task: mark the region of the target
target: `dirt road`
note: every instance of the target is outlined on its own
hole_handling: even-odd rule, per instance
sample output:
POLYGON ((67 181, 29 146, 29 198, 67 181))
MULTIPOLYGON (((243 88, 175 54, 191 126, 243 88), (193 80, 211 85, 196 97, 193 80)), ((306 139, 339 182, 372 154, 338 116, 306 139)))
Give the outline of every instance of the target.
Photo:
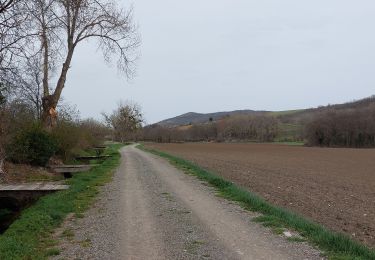
POLYGON ((194 177, 185 174, 173 167, 165 160, 137 149, 133 146, 122 149, 122 162, 111 184, 105 188, 104 196, 87 216, 76 224, 81 227, 77 232, 76 237, 83 233, 90 238, 90 247, 71 247, 67 246, 61 256, 69 257, 73 255, 82 259, 238 259, 321 259, 320 253, 306 244, 290 242, 283 236, 274 234, 269 230, 251 221, 255 214, 247 212, 237 205, 216 196, 215 191, 194 177))

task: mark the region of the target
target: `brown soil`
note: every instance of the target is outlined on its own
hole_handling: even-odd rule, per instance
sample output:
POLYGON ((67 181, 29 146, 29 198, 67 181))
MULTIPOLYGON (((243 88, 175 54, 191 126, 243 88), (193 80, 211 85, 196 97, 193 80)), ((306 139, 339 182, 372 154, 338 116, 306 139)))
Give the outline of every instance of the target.
POLYGON ((50 181, 54 181, 63 179, 63 176, 58 174, 49 172, 46 168, 40 167, 35 167, 30 165, 22 164, 13 164, 7 162, 5 166, 6 173, 0 176, 0 184, 4 184, 23 183, 27 182, 50 181))
POLYGON ((318 222, 333 230, 346 233, 356 239, 370 246, 375 248, 375 149, 344 149, 322 148, 299 147, 271 144, 240 144, 218 143, 186 143, 184 144, 147 144, 147 146, 179 156, 194 162, 201 166, 218 174, 258 194, 271 203, 290 209, 318 222))

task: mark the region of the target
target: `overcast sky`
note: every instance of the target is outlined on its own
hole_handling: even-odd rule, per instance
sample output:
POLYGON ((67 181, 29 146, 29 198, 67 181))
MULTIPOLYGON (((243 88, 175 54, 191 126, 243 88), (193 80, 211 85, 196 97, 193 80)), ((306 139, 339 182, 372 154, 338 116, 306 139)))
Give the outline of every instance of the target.
POLYGON ((141 105, 148 123, 152 123, 187 112, 211 112, 241 109, 270 110, 285 110, 311 107, 354 100, 375 94, 375 0, 194 0, 134 0, 134 20, 138 25, 142 40, 136 78, 129 82, 118 76, 116 68, 107 66, 93 44, 82 46, 77 49, 64 92, 65 100, 77 105, 83 117, 92 117, 99 118, 102 111, 110 112, 119 100, 133 100, 141 105))

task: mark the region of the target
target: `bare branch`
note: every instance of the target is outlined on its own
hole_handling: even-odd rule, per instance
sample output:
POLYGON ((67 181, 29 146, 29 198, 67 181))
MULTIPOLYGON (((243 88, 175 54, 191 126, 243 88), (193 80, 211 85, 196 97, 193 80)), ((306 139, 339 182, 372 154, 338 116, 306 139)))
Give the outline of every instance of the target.
POLYGON ((13 0, 8 0, 6 1, 0 1, 0 13, 3 13, 9 9, 14 2, 13 0))
POLYGON ((132 9, 126 12, 116 6, 115 0, 34 0, 27 3, 27 11, 32 18, 31 23, 36 29, 36 35, 34 39, 39 40, 34 42, 39 42, 39 46, 30 45, 30 48, 38 51, 41 56, 41 68, 43 77, 42 81, 43 89, 43 114, 42 118, 44 122, 52 122, 51 117, 59 102, 76 48, 82 41, 87 40, 96 39, 106 61, 110 62, 117 59, 117 68, 129 78, 134 70, 134 63, 136 56, 134 51, 139 44, 139 38, 135 28, 132 23, 132 9), (50 71, 58 67, 60 69, 55 87, 51 89, 49 83, 50 71))

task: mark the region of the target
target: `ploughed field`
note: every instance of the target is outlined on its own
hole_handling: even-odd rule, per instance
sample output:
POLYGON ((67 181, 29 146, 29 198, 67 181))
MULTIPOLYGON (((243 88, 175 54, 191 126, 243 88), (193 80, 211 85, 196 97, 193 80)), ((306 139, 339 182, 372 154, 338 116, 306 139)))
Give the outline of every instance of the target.
POLYGON ((163 151, 189 160, 257 194, 272 203, 299 213, 306 217, 324 225, 332 230, 343 232, 371 247, 375 247, 375 149, 313 148, 271 144, 202 143, 166 144, 153 144, 146 144, 147 147, 163 151))

